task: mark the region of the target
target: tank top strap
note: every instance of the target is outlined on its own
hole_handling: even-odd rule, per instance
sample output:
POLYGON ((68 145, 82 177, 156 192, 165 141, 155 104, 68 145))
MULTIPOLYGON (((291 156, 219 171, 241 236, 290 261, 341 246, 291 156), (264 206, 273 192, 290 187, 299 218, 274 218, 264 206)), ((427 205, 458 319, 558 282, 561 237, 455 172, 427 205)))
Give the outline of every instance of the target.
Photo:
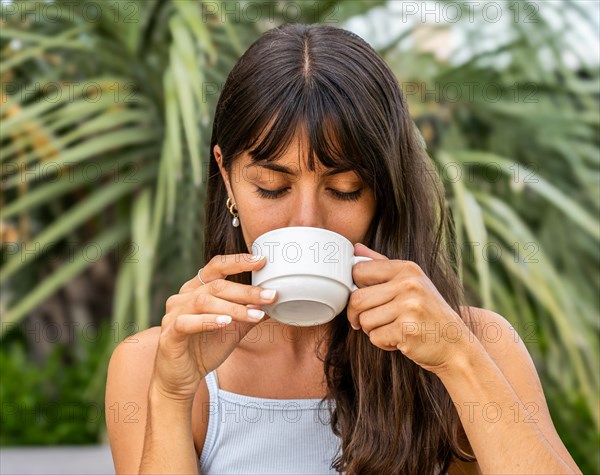
POLYGON ((218 422, 220 418, 219 413, 220 411, 218 395, 218 382, 216 370, 214 370, 205 375, 205 381, 207 385, 209 395, 208 408, 208 420, 206 437, 199 460, 201 464, 206 463, 215 444, 217 438, 219 427, 218 422))
POLYGON ((217 374, 216 369, 207 374, 205 378, 209 393, 211 397, 211 400, 216 400, 218 393, 219 387, 217 374))

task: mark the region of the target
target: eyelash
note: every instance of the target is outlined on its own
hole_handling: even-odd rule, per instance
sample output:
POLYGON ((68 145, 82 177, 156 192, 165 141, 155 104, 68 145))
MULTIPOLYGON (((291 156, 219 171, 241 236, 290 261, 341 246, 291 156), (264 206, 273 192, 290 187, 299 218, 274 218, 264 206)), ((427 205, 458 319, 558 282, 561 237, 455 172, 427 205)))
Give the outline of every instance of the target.
MULTIPOLYGON (((338 192, 334 190, 330 190, 334 195, 338 199, 344 201, 357 201, 362 193, 363 187, 353 192, 347 193, 338 192)), ((267 190, 257 187, 256 192, 261 198, 275 199, 283 194, 287 188, 283 188, 278 190, 267 190)))

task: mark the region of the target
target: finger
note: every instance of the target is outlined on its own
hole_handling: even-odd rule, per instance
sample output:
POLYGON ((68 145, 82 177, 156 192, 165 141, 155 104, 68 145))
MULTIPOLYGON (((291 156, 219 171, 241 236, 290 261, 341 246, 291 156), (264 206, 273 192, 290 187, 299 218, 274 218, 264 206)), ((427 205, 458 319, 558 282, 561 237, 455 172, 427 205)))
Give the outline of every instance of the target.
POLYGON ((371 249, 365 245, 361 243, 356 243, 354 247, 355 255, 369 257, 375 260, 389 260, 389 258, 384 255, 377 252, 371 249))
MULTIPOLYGON (((263 305, 273 303, 277 298, 277 291, 274 289, 270 289, 259 286, 244 284, 228 281, 224 279, 215 279, 195 292, 197 293, 206 293, 224 300, 240 304, 246 304, 263 305)), ((198 295, 195 297, 197 301, 203 298, 198 295)))
POLYGON ((193 334, 201 332, 214 330, 225 326, 233 321, 232 317, 228 315, 208 314, 183 314, 177 316, 174 324, 177 331, 186 334, 193 334))
POLYGON ((397 351, 404 346, 403 341, 405 337, 402 333, 398 334, 398 329, 393 325, 388 324, 386 325, 382 325, 370 331, 368 336, 372 344, 386 351, 397 351))
POLYGON ((390 338, 391 335, 394 335, 395 329, 390 325, 384 325, 378 327, 367 333, 367 335, 372 344, 385 351, 399 351, 399 342, 397 342, 395 338, 390 338))
POLYGON ((270 299, 261 298, 257 292, 264 290, 259 287, 251 286, 229 282, 221 279, 212 282, 217 283, 225 282, 223 288, 230 287, 230 291, 220 291, 219 293, 225 295, 224 299, 207 292, 202 289, 195 292, 202 292, 196 295, 190 294, 190 298, 178 308, 178 312, 188 314, 202 314, 206 313, 230 315, 237 321, 252 323, 260 320, 265 316, 265 312, 259 308, 248 307, 247 304, 259 306, 261 304, 270 303, 277 299, 277 295, 270 299))
POLYGON ((398 276, 408 277, 413 276, 418 276, 424 274, 419 265, 412 261, 404 260, 398 260, 397 259, 384 261, 365 261, 355 264, 352 269, 352 278, 359 288, 380 284, 391 280, 398 276))
POLYGON ((398 308, 394 301, 389 303, 373 308, 361 313, 359 316, 358 323, 363 331, 368 335, 370 335, 371 331, 394 322, 398 317, 398 308))
POLYGON ((250 270, 254 270, 263 266, 266 262, 266 256, 254 255, 245 253, 240 254, 218 255, 213 257, 209 263, 204 268, 202 272, 202 277, 205 282, 211 281, 217 279, 223 279, 228 276, 250 270))
POLYGON ((233 282, 222 279, 217 279, 190 292, 173 295, 168 299, 166 307, 167 313, 174 313, 181 314, 185 313, 194 314, 210 313, 231 315, 238 320, 244 320, 244 316, 249 317, 251 322, 253 316, 259 317, 264 314, 260 312, 249 312, 248 309, 262 310, 259 306, 273 303, 278 298, 276 290, 233 282))
POLYGON ((394 299, 398 292, 395 284, 392 280, 382 284, 378 284, 370 287, 353 291, 350 296, 348 303, 346 314, 351 325, 357 329, 360 328, 359 314, 368 310, 385 304, 394 299))
MULTIPOLYGON (((263 258, 258 260, 253 260, 254 255, 245 253, 238 254, 218 255, 213 257, 201 270, 200 274, 204 282, 208 283, 213 280, 226 278, 227 276, 237 274, 246 271, 251 271, 260 269, 266 262, 265 256, 257 256, 263 258)), ((181 288, 179 293, 187 293, 203 285, 196 275, 185 283, 181 288)))

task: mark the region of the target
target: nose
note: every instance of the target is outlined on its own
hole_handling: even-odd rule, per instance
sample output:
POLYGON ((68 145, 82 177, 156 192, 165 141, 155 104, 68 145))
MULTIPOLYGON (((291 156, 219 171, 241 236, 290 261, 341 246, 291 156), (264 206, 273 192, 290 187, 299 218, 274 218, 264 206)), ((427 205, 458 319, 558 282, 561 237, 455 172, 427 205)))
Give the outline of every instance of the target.
POLYGON ((288 226, 306 226, 324 228, 325 226, 325 221, 324 217, 325 211, 322 206, 319 199, 318 193, 315 191, 307 192, 298 193, 297 197, 290 210, 291 213, 288 226))

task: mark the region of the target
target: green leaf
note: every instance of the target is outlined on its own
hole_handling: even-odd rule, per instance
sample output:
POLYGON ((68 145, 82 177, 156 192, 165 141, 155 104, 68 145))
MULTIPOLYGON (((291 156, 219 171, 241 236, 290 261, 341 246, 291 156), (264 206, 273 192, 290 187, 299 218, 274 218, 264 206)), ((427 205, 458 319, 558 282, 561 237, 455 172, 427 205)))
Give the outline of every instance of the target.
MULTIPOLYGON (((480 291, 482 296, 484 307, 492 307, 490 281, 490 272, 488 263, 483 254, 483 249, 486 249, 488 242, 486 229, 483 222, 482 212, 477 202, 464 185, 462 178, 457 178, 452 180, 452 185, 456 200, 457 214, 462 214, 461 221, 465 228, 469 240, 466 244, 473 247, 475 262, 480 281, 480 291)), ((453 163, 452 156, 444 151, 440 151, 437 155, 438 160, 446 167, 453 163)))
POLYGON ((124 195, 140 187, 147 181, 154 178, 155 172, 153 168, 148 167, 139 171, 135 181, 111 184, 93 193, 79 204, 74 206, 57 221, 48 227, 33 240, 25 243, 19 252, 10 258, 0 270, 0 284, 28 263, 38 258, 61 239, 78 226, 124 195))
MULTIPOLYGON (((47 277, 13 307, 9 309, 3 317, 3 323, 0 327, 0 338, 4 335, 5 331, 12 325, 16 324, 28 313, 81 272, 94 263, 87 255, 88 248, 84 246, 78 250, 75 258, 70 262, 64 265, 51 275, 47 277)), ((129 225, 122 223, 111 228, 98 236, 94 243, 94 247, 100 249, 104 253, 109 251, 121 242, 127 237, 129 230, 129 225)))
POLYGON ((573 200, 568 197, 559 189, 546 180, 523 165, 491 153, 483 152, 465 152, 454 154, 454 157, 465 165, 476 164, 479 166, 493 164, 509 177, 513 177, 514 171, 517 168, 526 176, 536 175, 532 178, 523 182, 523 185, 531 189, 547 200, 553 205, 564 212, 565 216, 576 224, 583 230, 587 232, 597 240, 600 240, 600 221, 595 219, 573 200))

